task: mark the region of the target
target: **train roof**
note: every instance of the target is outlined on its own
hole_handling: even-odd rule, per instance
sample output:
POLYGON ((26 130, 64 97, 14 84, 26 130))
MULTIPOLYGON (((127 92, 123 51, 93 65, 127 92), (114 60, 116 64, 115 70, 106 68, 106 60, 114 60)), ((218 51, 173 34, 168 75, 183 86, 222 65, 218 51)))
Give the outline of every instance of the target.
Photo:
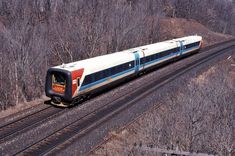
POLYGON ((200 41, 203 38, 200 36, 187 36, 189 37, 176 38, 178 39, 169 40, 148 45, 141 46, 139 47, 133 48, 119 52, 103 55, 91 58, 85 59, 86 60, 81 60, 74 62, 53 67, 52 68, 62 69, 64 70, 73 71, 78 69, 85 68, 94 67, 94 63, 96 67, 103 66, 104 64, 106 65, 113 64, 111 65, 119 64, 123 62, 127 62, 131 60, 132 58, 134 61, 134 55, 133 57, 132 53, 139 50, 144 50, 148 49, 149 50, 158 49, 159 51, 160 52, 165 49, 170 47, 172 46, 173 48, 177 43, 178 41, 182 41, 182 40, 186 41, 190 43, 196 40, 200 41))
POLYGON ((129 53, 121 52, 114 52, 116 53, 108 54, 91 58, 70 63, 66 64, 63 64, 52 68, 57 68, 65 70, 72 71, 77 69, 93 67, 94 67, 94 63, 96 68, 97 67, 101 66, 101 68, 104 64, 108 65, 111 64, 115 65, 116 64, 120 64, 122 62, 127 62, 131 59, 135 60, 134 59, 134 56, 129 53))

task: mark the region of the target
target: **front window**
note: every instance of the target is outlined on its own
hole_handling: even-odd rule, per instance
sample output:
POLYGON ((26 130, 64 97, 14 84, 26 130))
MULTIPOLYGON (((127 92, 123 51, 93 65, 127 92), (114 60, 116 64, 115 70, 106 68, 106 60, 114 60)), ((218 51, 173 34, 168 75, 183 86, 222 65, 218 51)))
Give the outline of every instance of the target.
POLYGON ((54 92, 63 93, 65 92, 66 82, 66 78, 64 74, 58 73, 54 73, 52 76, 52 88, 54 92))
POLYGON ((66 85, 66 80, 64 75, 59 73, 55 73, 54 75, 53 73, 53 83, 55 84, 62 85, 66 85))

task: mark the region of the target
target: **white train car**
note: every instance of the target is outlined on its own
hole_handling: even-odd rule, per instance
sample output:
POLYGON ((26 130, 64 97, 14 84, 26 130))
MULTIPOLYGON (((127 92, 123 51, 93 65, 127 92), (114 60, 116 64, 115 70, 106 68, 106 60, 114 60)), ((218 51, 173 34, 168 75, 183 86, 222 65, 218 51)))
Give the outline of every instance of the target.
POLYGON ((202 36, 190 36, 172 40, 139 47, 123 51, 79 61, 50 68, 47 73, 45 91, 47 96, 51 98, 52 104, 60 106, 68 106, 75 103, 80 100, 85 98, 91 94, 98 92, 115 84, 130 78, 137 75, 142 72, 149 69, 168 62, 180 57, 196 52, 201 48, 202 44, 202 36))

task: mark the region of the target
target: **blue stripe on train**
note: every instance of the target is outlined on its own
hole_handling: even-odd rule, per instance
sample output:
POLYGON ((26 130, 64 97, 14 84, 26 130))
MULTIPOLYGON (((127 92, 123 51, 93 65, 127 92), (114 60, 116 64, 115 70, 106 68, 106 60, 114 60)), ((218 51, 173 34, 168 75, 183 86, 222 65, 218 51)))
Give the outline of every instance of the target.
POLYGON ((192 50, 196 48, 199 48, 199 46, 194 46, 196 47, 193 47, 183 50, 179 52, 173 53, 171 54, 160 58, 146 63, 143 63, 145 64, 141 66, 144 66, 149 65, 163 60, 170 57, 180 54, 182 51, 182 54, 186 53, 188 51, 192 50))
POLYGON ((122 72, 116 74, 112 76, 99 80, 94 82, 81 87, 80 90, 81 91, 89 88, 104 82, 109 80, 111 78, 115 78, 119 76, 123 75, 135 70, 135 66, 134 68, 131 68, 122 72))
MULTIPOLYGON (((99 80, 90 84, 84 85, 86 86, 82 86, 79 91, 81 91, 89 88, 104 82, 107 81, 111 78, 115 78, 119 76, 123 75, 135 70, 135 66, 134 68, 131 68, 127 70, 116 74, 110 77, 99 80)), ((173 53, 164 57, 148 62, 143 65, 147 65, 158 62, 159 61, 160 61, 173 56, 176 55, 180 54, 182 51, 182 54, 186 53, 188 51, 195 49, 195 48, 199 48, 199 46, 194 46, 196 47, 193 47, 183 50, 179 52, 173 53)))

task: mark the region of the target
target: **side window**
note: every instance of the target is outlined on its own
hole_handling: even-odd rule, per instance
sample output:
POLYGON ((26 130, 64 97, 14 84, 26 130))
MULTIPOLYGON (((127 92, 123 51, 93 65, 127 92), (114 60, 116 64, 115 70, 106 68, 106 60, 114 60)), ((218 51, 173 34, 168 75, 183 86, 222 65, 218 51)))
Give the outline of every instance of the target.
POLYGON ((87 75, 84 80, 83 85, 86 85, 92 83, 92 76, 91 75, 87 75))
POLYGON ((107 70, 102 70, 104 71, 101 71, 94 73, 94 81, 97 81, 102 79, 106 77, 105 71, 107 70))
POLYGON ((111 75, 115 75, 116 74, 116 70, 115 67, 113 67, 109 70, 111 70, 111 75))
POLYGON ((166 56, 170 54, 170 50, 169 49, 166 53, 166 56))
POLYGON ((108 73, 108 76, 111 76, 111 69, 107 69, 108 73))
POLYGON ((178 52, 178 48, 176 48, 175 47, 174 52, 178 52))
POLYGON ((199 45, 200 42, 194 42, 196 43, 192 43, 185 46, 187 48, 191 48, 199 45))
MULTIPOLYGON (((134 67, 134 61, 131 62, 132 67, 134 67)), ((143 57, 143 63, 144 61, 145 57, 144 59, 143 57)))
POLYGON ((98 71, 97 73, 94 73, 94 80, 97 81, 100 79, 100 75, 98 71))
MULTIPOLYGON (((125 63, 125 70, 128 70, 129 68, 129 63, 125 63)), ((139 61, 138 59, 138 63, 139 65, 139 61)))
POLYGON ((104 70, 102 71, 101 72, 101 79, 105 78, 104 70))
POLYGON ((80 86, 80 78, 77 78, 77 86, 80 86))
POLYGON ((125 71, 125 64, 122 64, 122 71, 125 71))
POLYGON ((91 74, 91 82, 90 83, 96 82, 95 81, 95 75, 93 74, 91 74))
POLYGON ((172 54, 172 50, 174 49, 170 49, 168 55, 172 54))
POLYGON ((123 65, 119 65, 118 68, 118 72, 122 72, 123 70, 123 65))
MULTIPOLYGON (((141 58, 140 60, 140 64, 144 64, 144 58, 141 58)), ((132 63, 131 62, 131 64, 132 64, 132 63)))
POLYGON ((163 53, 165 57, 166 56, 168 55, 168 51, 164 51, 163 53))
POLYGON ((107 68, 106 71, 105 69, 103 75, 104 73, 104 77, 108 77, 109 76, 109 72, 107 68))
POLYGON ((154 54, 156 55, 156 59, 160 58, 159 57, 159 53, 156 53, 158 54, 154 54))
POLYGON ((155 54, 154 57, 155 61, 157 58, 157 54, 155 54))
POLYGON ((186 47, 187 50, 189 47, 189 45, 184 46, 186 47))
POLYGON ((151 61, 155 60, 154 59, 154 55, 151 56, 151 61))
POLYGON ((163 52, 164 56, 167 56, 168 55, 168 51, 164 51, 166 52, 163 52))
POLYGON ((164 56, 167 56, 168 55, 168 51, 165 51, 164 54, 164 56))
POLYGON ((168 53, 169 56, 171 54, 173 49, 170 49, 168 53))
POLYGON ((96 81, 98 80, 98 73, 94 73, 93 76, 93 80, 96 81))
POLYGON ((97 73, 97 77, 99 77, 96 79, 101 80, 102 78, 102 71, 101 71, 97 73))
POLYGON ((166 56, 167 56, 167 51, 163 52, 163 55, 166 56))

